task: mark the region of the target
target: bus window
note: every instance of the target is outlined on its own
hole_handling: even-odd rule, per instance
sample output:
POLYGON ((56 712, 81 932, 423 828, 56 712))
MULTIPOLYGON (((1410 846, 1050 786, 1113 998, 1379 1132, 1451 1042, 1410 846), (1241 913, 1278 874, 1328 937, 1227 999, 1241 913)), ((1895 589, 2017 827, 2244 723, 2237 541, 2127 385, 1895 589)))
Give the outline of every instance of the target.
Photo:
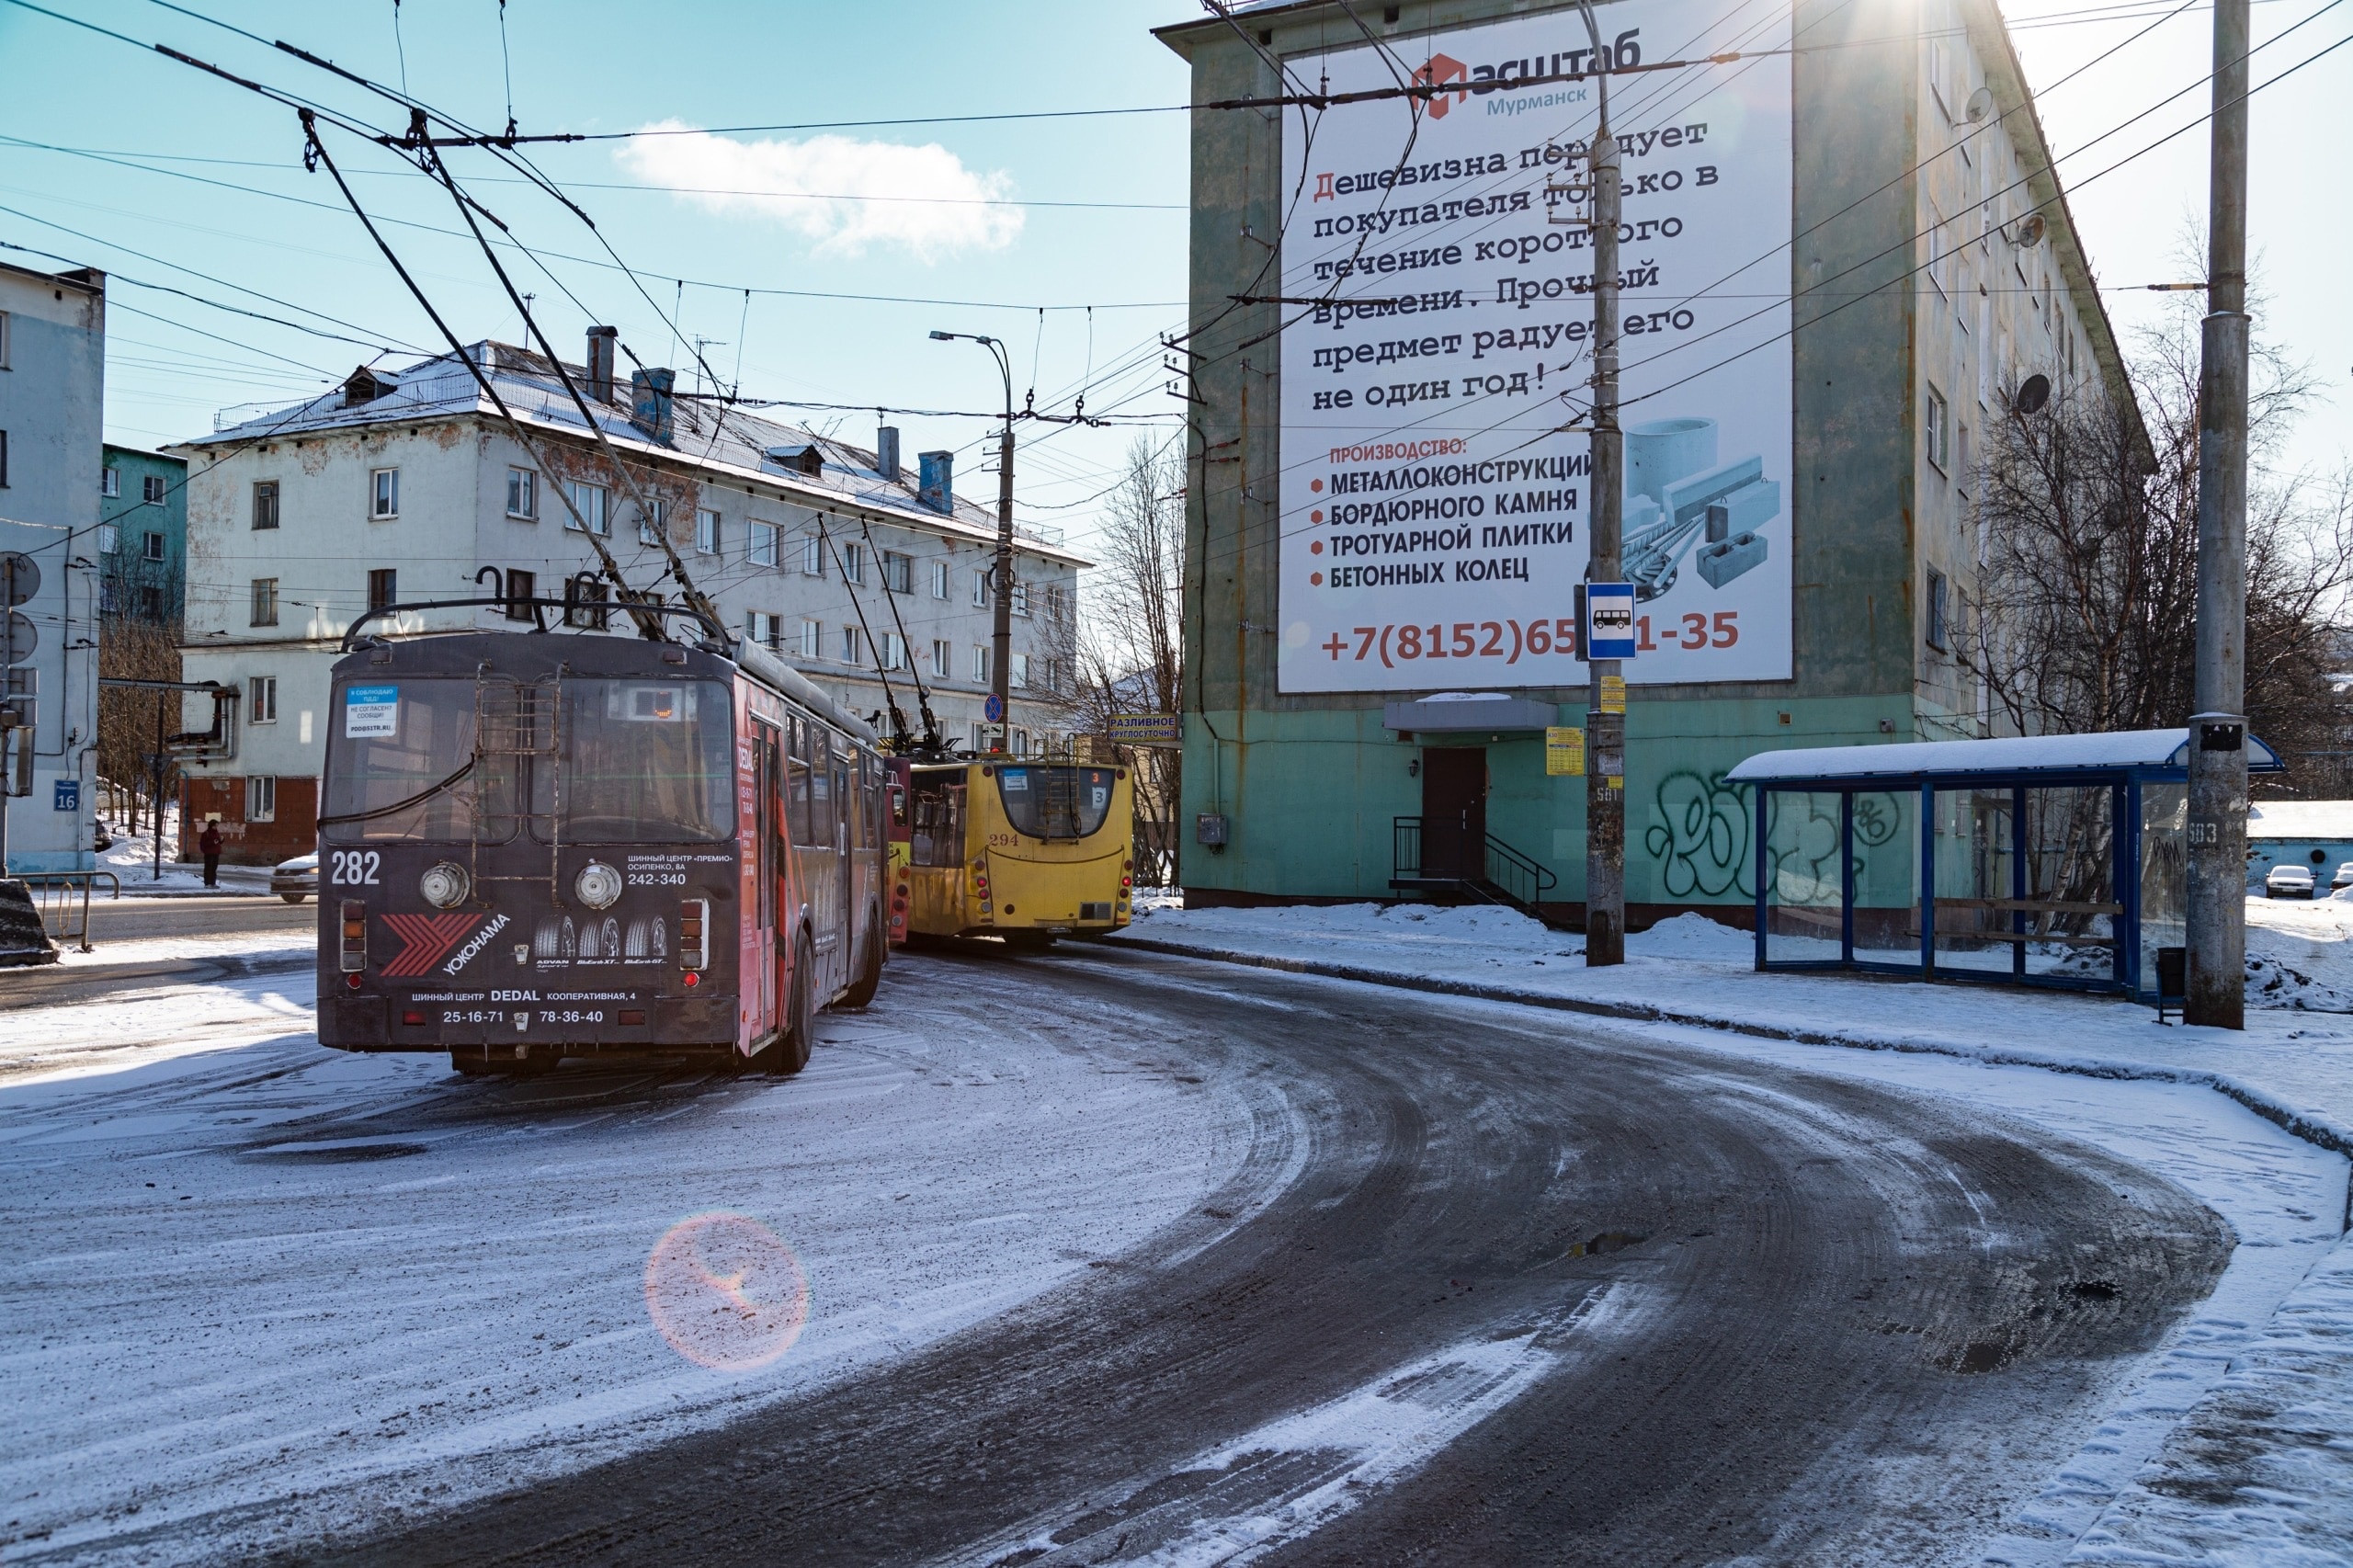
POLYGON ((919 772, 913 778, 912 823, 910 861, 916 866, 954 867, 961 866, 965 834, 963 771, 919 772))
POLYGON ((835 844, 835 824, 838 810, 837 793, 832 787, 833 767, 829 732, 814 724, 807 726, 805 761, 797 784, 801 792, 793 824, 795 841, 803 846, 830 848, 835 844))
POLYGON ((1007 819, 1017 833, 1044 840, 1073 840, 1089 837, 1103 828, 1114 790, 1113 769, 1066 766, 1017 766, 997 768, 999 793, 1007 819))

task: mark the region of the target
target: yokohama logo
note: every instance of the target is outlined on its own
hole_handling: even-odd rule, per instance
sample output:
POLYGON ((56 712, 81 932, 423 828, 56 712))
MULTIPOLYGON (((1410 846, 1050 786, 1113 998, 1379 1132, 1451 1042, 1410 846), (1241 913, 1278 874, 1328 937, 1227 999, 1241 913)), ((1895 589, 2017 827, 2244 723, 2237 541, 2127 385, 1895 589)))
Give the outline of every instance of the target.
POLYGON ((1415 86, 1443 86, 1452 84, 1463 84, 1455 93, 1451 103, 1443 94, 1434 95, 1428 99, 1427 113, 1432 119, 1444 119, 1455 103, 1464 101, 1469 96, 1469 71, 1465 64, 1443 54, 1432 56, 1426 64, 1415 73, 1413 82, 1415 86))
POLYGON ((387 915, 382 917, 386 926, 402 944, 401 950, 382 968, 383 978, 414 978, 426 974, 460 941, 478 918, 463 913, 448 915, 387 915))

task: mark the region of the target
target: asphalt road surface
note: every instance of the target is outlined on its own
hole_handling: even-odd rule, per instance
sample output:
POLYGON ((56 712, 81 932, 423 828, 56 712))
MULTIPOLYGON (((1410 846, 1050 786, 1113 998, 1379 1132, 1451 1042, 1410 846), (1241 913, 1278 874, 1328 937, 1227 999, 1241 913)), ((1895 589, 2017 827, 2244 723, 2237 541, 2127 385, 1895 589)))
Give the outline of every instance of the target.
MULTIPOLYGON (((1069 1028, 1156 1034, 1167 1062, 1251 1105, 1256 1141, 1242 1174, 1188 1221, 997 1320, 858 1381, 767 1406, 747 1419, 367 1541, 338 1541, 342 1561, 409 1563, 738 1562, 1040 1564, 1165 1562, 1517 1563, 1927 1562, 1958 1548, 2074 1450, 2120 1367, 2210 1290, 2230 1249, 2222 1222, 2172 1185, 2114 1159, 1936 1099, 1590 1031, 1575 1019, 1095 948, 1018 961, 1032 978, 1051 971, 1069 1028)), ((990 961, 952 955, 894 962, 883 1006, 909 1004, 915 985, 983 990, 990 961)))
POLYGON ((119 994, 125 987, 204 983, 251 971, 249 963, 206 955, 141 956, 122 962, 108 961, 109 948, 119 943, 179 937, 207 937, 283 930, 292 937, 316 930, 319 915, 314 901, 293 906, 276 896, 222 895, 92 900, 89 917, 95 963, 0 969, 0 1013, 119 994))

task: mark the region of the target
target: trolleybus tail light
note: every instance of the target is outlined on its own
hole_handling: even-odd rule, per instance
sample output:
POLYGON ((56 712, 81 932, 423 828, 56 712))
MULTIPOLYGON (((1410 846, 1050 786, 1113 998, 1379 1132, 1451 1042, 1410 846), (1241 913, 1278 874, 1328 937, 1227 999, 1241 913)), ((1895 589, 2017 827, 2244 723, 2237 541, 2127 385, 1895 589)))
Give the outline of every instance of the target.
POLYGON ((710 952, 708 933, 709 900, 683 900, 679 906, 678 927, 679 960, 682 968, 689 972, 708 968, 710 952))
POLYGON ((352 983, 356 984, 358 972, 364 969, 366 961, 364 903, 347 899, 341 902, 340 970, 354 977, 352 983))
POLYGON ((618 1016, 619 1024, 623 1027, 635 1027, 643 1026, 646 1020, 645 1012, 642 1009, 620 1009, 618 1016))
POLYGON ((404 1026, 423 1026, 428 1021, 424 1011, 417 1009, 404 1009, 401 1016, 401 1023, 404 1026))

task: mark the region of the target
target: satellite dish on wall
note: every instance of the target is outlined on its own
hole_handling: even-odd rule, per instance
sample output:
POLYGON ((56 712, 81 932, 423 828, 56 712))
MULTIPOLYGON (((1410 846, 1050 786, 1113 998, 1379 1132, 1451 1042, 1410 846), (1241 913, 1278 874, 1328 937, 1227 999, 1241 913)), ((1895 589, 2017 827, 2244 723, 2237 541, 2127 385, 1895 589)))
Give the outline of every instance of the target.
POLYGON ((1967 100, 1964 108, 1964 118, 1972 124, 1983 121, 1993 110, 1994 99, 1989 88, 1981 86, 1972 93, 1967 100))
POLYGON ((2013 227, 2013 243, 2020 248, 2029 249, 2040 244, 2046 236, 2048 225, 2042 213, 2029 213, 2013 227))
POLYGON ((2038 373, 2029 377, 2019 384, 2013 394, 2012 406, 2018 413, 2029 415, 2040 412, 2047 403, 2052 390, 2048 376, 2038 373))

